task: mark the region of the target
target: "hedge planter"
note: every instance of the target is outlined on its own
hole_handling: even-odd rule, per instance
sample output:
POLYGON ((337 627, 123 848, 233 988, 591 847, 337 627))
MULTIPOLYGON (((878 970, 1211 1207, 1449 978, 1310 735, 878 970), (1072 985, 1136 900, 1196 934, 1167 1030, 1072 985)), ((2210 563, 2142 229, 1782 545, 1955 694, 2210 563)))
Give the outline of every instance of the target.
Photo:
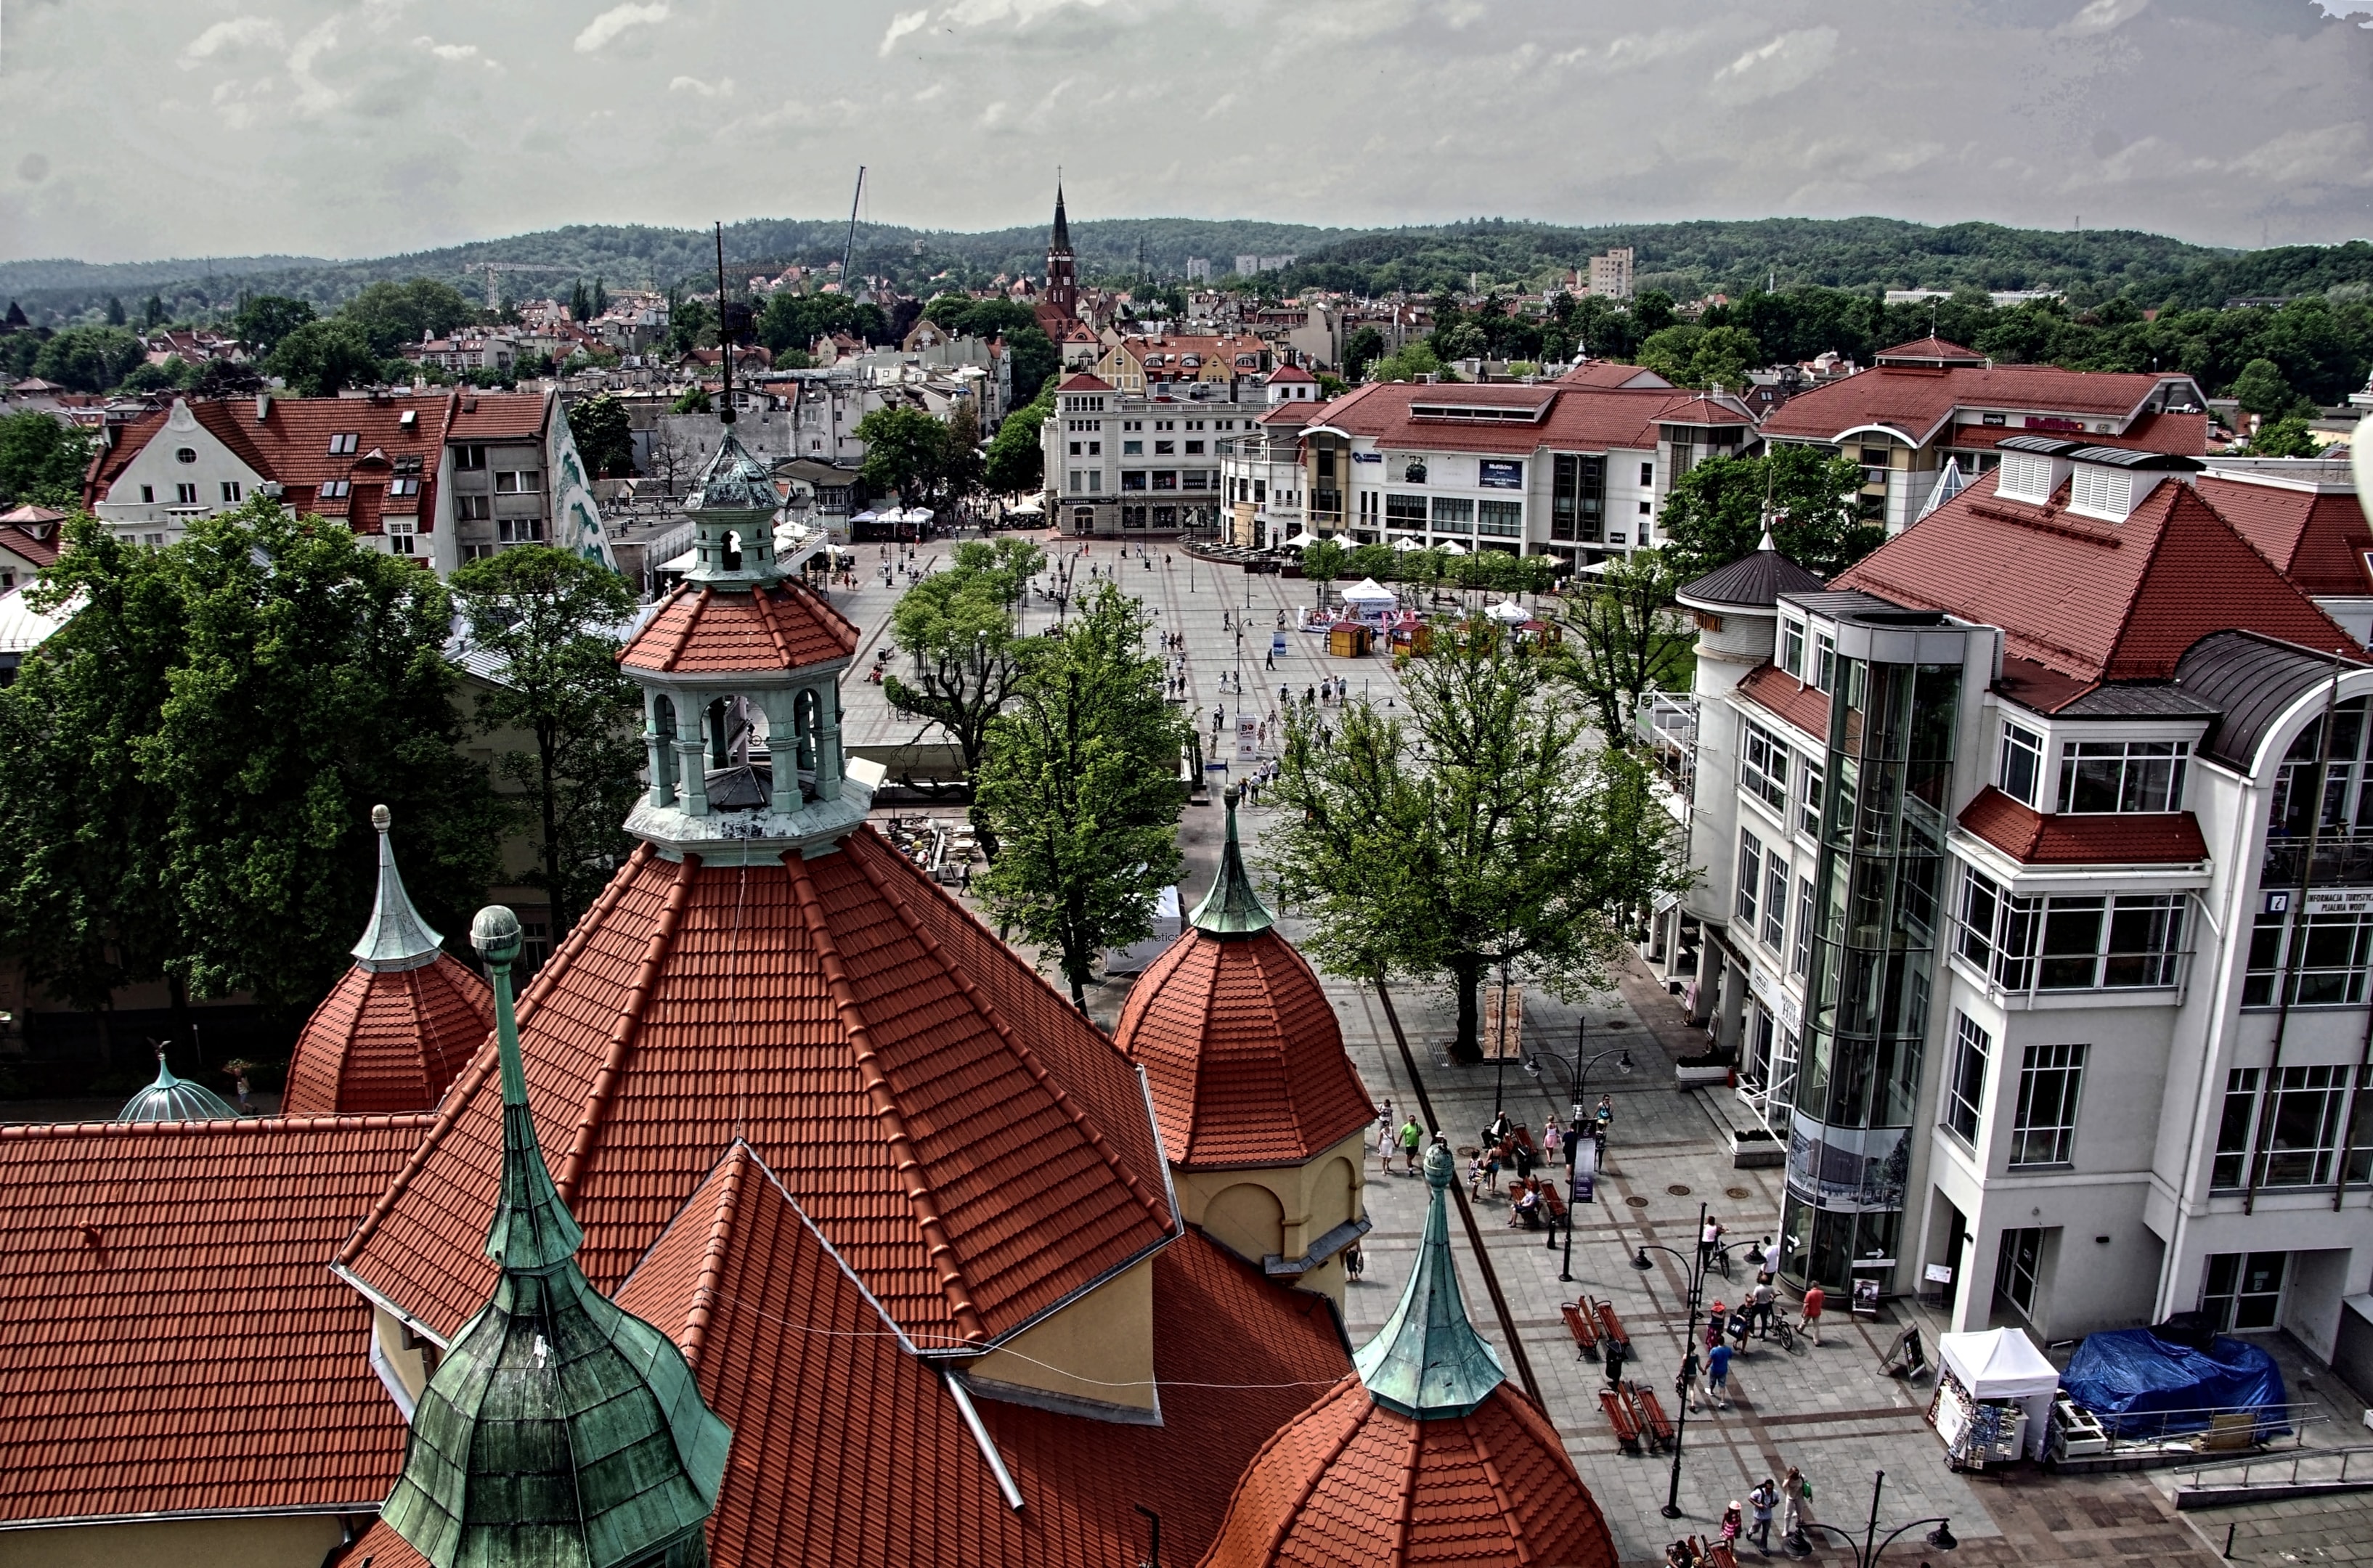
POLYGON ((1677 1084, 1683 1087, 1727 1084, 1735 1064, 1729 1052, 1709 1051, 1699 1055, 1678 1058, 1675 1063, 1677 1084))
POLYGON ((1781 1167, 1785 1162, 1785 1148, 1775 1135, 1760 1128, 1732 1131, 1731 1141, 1734 1167, 1743 1169, 1781 1167))

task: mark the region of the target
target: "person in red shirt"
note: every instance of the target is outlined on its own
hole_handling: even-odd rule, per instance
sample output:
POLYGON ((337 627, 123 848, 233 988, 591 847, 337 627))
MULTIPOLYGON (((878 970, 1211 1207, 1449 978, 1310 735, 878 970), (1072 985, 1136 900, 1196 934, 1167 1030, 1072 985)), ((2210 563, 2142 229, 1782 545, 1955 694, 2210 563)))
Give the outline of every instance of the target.
POLYGON ((1815 1346, 1820 1345, 1819 1324, 1825 1303, 1825 1294, 1818 1283, 1807 1284, 1802 1298, 1802 1327, 1815 1346))

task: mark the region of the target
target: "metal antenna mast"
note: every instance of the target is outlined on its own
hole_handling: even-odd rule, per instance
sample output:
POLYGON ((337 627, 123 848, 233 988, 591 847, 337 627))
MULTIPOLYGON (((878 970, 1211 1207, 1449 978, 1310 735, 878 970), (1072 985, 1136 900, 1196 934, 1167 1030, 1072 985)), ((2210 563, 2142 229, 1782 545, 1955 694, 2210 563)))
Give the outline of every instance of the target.
POLYGON ((718 330, 722 374, 722 397, 719 416, 721 425, 731 425, 736 418, 732 397, 731 353, 732 333, 729 324, 729 307, 722 250, 721 221, 715 226, 718 287, 718 330))
POLYGON ((849 289, 853 257, 854 231, 858 216, 866 170, 866 166, 859 166, 852 199, 852 206, 844 254, 842 285, 845 290, 849 289))

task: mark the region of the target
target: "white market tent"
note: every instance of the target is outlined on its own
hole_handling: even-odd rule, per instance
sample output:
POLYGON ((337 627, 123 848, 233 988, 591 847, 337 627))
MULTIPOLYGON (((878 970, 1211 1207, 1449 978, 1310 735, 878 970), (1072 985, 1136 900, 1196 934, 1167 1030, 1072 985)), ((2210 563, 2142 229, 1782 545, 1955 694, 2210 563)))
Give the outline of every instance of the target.
POLYGON ((1359 583, 1339 590, 1339 598, 1348 605, 1358 607, 1397 607, 1397 597, 1393 591, 1383 587, 1371 578, 1363 578, 1359 583))
POLYGON ((2060 1373, 2021 1330, 2005 1328, 1976 1332, 1945 1334, 1938 1337, 1939 1358, 1972 1397, 1980 1400, 2002 1400, 2016 1403, 2028 1413, 2027 1444, 2030 1456, 2040 1460, 2044 1454, 2052 1406, 2060 1383, 2060 1373))
POLYGON ((1504 599, 1492 604, 1486 612, 1490 618, 1505 625, 1519 626, 1533 619, 1533 614, 1514 599, 1504 599))

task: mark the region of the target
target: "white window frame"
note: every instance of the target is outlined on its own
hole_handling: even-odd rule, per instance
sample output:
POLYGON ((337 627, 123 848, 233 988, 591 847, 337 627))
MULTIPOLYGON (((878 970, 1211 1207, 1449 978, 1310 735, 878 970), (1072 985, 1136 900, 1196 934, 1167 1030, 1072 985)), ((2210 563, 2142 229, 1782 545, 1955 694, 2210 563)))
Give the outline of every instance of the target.
POLYGON ((2063 1042, 2026 1046, 2022 1055, 2009 1162, 2011 1168, 2071 1166, 2089 1051, 2087 1044, 2063 1042))

